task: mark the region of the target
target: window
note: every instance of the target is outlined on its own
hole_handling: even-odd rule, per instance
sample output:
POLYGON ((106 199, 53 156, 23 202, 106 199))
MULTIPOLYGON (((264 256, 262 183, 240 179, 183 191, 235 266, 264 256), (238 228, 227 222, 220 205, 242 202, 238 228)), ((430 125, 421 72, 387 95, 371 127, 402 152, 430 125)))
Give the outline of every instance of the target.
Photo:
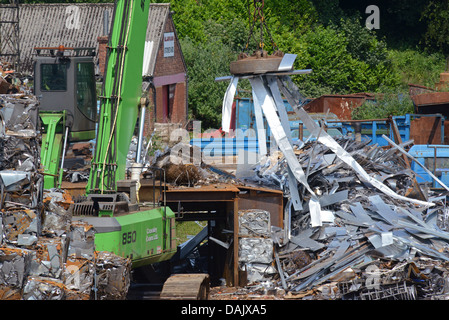
POLYGON ((93 63, 86 62, 84 63, 77 63, 76 68, 76 93, 77 105, 80 111, 89 119, 96 122, 97 116, 96 86, 94 71, 94 67, 93 63))
POLYGON ((67 91, 67 64, 41 64, 41 91, 67 91))

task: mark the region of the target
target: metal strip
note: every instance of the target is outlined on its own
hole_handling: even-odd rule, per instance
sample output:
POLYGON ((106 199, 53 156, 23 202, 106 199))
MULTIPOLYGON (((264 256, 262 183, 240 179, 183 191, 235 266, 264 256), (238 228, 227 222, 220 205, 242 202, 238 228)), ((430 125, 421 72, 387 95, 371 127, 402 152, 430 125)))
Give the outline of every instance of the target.
POLYGON ((296 54, 287 54, 289 53, 285 54, 284 55, 278 68, 278 71, 288 71, 293 69, 293 65, 295 60, 297 56, 296 54))
POLYGON ((289 167, 287 168, 288 174, 288 180, 290 195, 290 199, 293 205, 293 207, 295 211, 299 211, 303 210, 303 208, 298 189, 295 177, 293 173, 289 167))
POLYGON ((271 76, 267 76, 266 78, 274 100, 277 111, 278 112, 282 127, 283 127, 288 139, 290 143, 292 143, 292 139, 290 127, 290 123, 288 117, 288 116, 278 85, 277 81, 277 77, 271 76))
POLYGON ((274 100, 263 83, 261 77, 255 77, 249 79, 254 92, 261 105, 261 106, 276 142, 284 155, 291 170, 298 181, 305 186, 307 190, 311 193, 312 197, 316 197, 309 185, 307 181, 303 170, 293 150, 292 146, 289 142, 285 132, 281 124, 278 116, 276 112, 274 100))
POLYGON ((230 83, 228 86, 223 99, 222 112, 222 130, 225 132, 229 132, 231 123, 232 111, 232 106, 238 83, 239 77, 235 76, 232 76, 230 83))
POLYGON ((265 131, 263 116, 259 100, 253 90, 254 109, 256 122, 258 143, 259 149, 259 154, 262 156, 267 154, 267 148, 266 141, 267 143, 266 133, 266 129, 265 131))
MULTIPOLYGON (((267 76, 268 85, 272 93, 276 108, 280 118, 281 124, 288 139, 290 144, 292 144, 292 138, 291 134, 290 125, 287 112, 279 89, 277 81, 277 77, 271 76, 267 76)), ((296 182, 294 183, 295 179, 294 175, 290 168, 288 168, 288 180, 291 200, 296 211, 299 211, 303 209, 298 190, 296 182)))

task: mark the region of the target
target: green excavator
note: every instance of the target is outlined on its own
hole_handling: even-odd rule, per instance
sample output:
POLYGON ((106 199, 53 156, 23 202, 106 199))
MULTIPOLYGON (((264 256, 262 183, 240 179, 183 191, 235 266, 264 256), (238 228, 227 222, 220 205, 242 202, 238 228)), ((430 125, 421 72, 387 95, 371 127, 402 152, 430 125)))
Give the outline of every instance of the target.
MULTIPOLYGON (((50 53, 37 55, 35 69, 35 93, 42 96, 40 116, 44 130, 41 155, 46 179, 45 188, 60 187, 62 174, 61 157, 67 140, 88 140, 97 126, 93 156, 85 197, 74 204, 73 219, 85 220, 96 228, 95 240, 96 250, 108 251, 131 259, 133 268, 170 260, 177 253, 175 215, 171 209, 155 198, 153 204, 145 207, 138 203, 135 194, 142 165, 136 160, 134 180, 126 179, 126 159, 138 118, 143 119, 147 101, 142 95, 142 73, 144 46, 148 21, 149 0, 116 0, 114 13, 107 51, 106 65, 98 115, 96 100, 92 58, 88 48, 36 48, 42 52, 47 49, 50 53)), ((209 289, 209 276, 205 274, 173 275, 164 284, 161 297, 170 299, 206 299, 209 289)), ((139 132, 142 133, 143 121, 139 121, 139 132)), ((139 134, 139 142, 144 138, 139 134)))

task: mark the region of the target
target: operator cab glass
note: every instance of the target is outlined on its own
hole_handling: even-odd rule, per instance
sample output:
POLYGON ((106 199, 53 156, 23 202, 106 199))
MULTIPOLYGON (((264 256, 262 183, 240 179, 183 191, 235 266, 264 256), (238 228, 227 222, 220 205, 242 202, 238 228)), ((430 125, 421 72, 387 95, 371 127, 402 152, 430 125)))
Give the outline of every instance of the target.
POLYGON ((67 68, 66 64, 41 64, 41 91, 67 91, 67 68))
POLYGON ((94 69, 94 64, 90 62, 82 62, 76 64, 76 96, 77 106, 81 113, 85 116, 92 121, 96 121, 97 115, 96 89, 96 85, 94 69))

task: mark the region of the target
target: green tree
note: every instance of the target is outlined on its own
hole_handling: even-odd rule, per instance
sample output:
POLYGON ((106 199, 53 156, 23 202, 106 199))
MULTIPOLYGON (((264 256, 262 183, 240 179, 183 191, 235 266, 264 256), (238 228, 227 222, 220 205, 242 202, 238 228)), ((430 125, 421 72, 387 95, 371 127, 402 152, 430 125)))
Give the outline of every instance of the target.
POLYGON ((202 128, 217 128, 221 127, 221 110, 223 97, 229 82, 215 82, 216 76, 224 76, 229 74, 229 64, 235 57, 229 48, 221 42, 213 39, 204 43, 198 43, 187 37, 180 40, 187 67, 189 79, 189 107, 190 117, 202 121, 202 128))
POLYGON ((423 41, 428 51, 432 52, 436 51, 441 53, 448 57, 449 53, 449 1, 430 1, 425 9, 422 14, 421 20, 425 20, 427 23, 427 29, 423 41))
POLYGON ((304 43, 299 47, 303 50, 297 59, 297 68, 310 68, 314 71, 310 75, 295 77, 298 87, 302 89, 303 93, 311 97, 316 97, 325 93, 341 94, 346 93, 378 91, 382 87, 394 87, 398 85, 400 79, 391 67, 387 55, 383 53, 379 55, 378 50, 384 47, 379 45, 374 35, 368 36, 362 32, 349 34, 348 30, 331 26, 325 27, 319 26, 301 37, 299 41, 304 43), (353 44, 359 42, 365 42, 365 46, 359 47, 353 44), (371 57, 370 54, 374 55, 376 58, 371 57))

